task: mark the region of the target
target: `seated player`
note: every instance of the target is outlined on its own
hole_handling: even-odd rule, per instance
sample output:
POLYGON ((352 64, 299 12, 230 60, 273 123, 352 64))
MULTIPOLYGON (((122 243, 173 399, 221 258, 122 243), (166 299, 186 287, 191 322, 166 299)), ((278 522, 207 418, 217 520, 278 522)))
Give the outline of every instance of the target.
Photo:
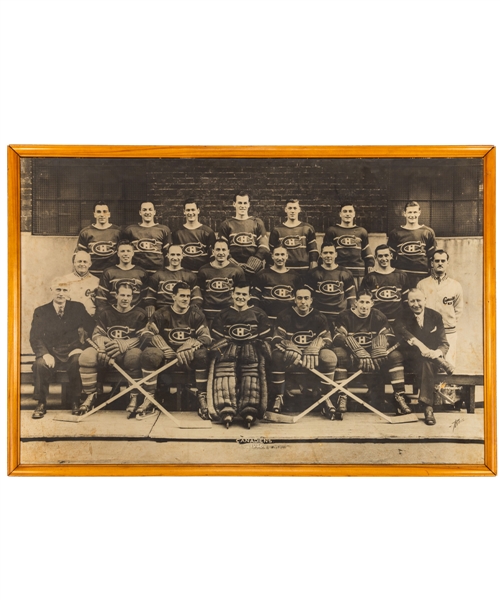
POLYGON ((213 409, 217 416, 228 428, 236 416, 241 416, 249 429, 256 419, 262 418, 267 402, 265 364, 264 357, 270 354, 269 342, 271 333, 268 317, 261 308, 248 306, 250 295, 249 284, 242 282, 236 284, 233 293, 233 306, 223 310, 218 314, 213 323, 212 333, 215 341, 214 350, 215 355, 213 395, 213 409))
MULTIPOLYGON (((333 380, 337 358, 331 348, 332 340, 327 319, 316 309, 312 307, 313 300, 310 290, 302 286, 294 292, 294 306, 287 308, 278 315, 272 340, 271 379, 270 394, 272 401, 271 410, 278 412, 283 411, 286 372, 292 369, 306 369, 313 368, 318 369, 333 380)), ((322 414, 331 419, 335 418, 335 409, 329 398, 323 403, 322 414)), ((318 386, 320 390, 325 391, 325 384, 318 380, 318 386)))
MULTIPOLYGON (((92 409, 96 401, 97 395, 97 384, 98 370, 107 368, 111 358, 134 379, 138 381, 141 377, 140 363, 141 351, 138 347, 141 333, 147 323, 147 318, 144 310, 132 305, 134 290, 130 283, 124 282, 119 284, 116 290, 115 304, 104 308, 98 315, 96 319, 96 326, 92 335, 92 340, 97 349, 93 347, 87 348, 80 356, 79 363, 83 390, 87 396, 79 409, 79 414, 84 414, 92 409)), ((138 398, 137 391, 131 391, 129 403, 126 410, 131 413, 136 409, 138 398)))
POLYGON ((97 312, 108 306, 116 305, 116 293, 118 286, 122 283, 128 283, 132 286, 133 292, 132 306, 142 306, 142 301, 145 295, 149 278, 147 272, 143 268, 139 267, 134 264, 134 248, 130 241, 123 238, 117 242, 117 249, 118 263, 116 266, 107 268, 102 275, 96 297, 96 302, 97 312))
POLYGON ((404 272, 394 269, 391 265, 391 261, 394 256, 388 245, 378 245, 375 251, 375 255, 376 267, 363 280, 361 288, 367 289, 371 292, 374 303, 374 308, 381 311, 387 318, 391 326, 401 314, 404 308, 407 307, 407 296, 409 287, 408 276, 404 272))
POLYGON ((154 311, 173 304, 173 290, 176 284, 180 281, 187 283, 191 292, 191 301, 201 305, 203 301, 199 287, 197 283, 197 278, 195 274, 181 267, 182 255, 182 250, 180 246, 176 245, 171 245, 168 250, 167 256, 169 265, 159 270, 150 276, 146 294, 144 300, 144 304, 148 317, 151 317, 154 311))
POLYGON ((453 373, 454 367, 444 359, 449 348, 442 317, 438 312, 426 307, 426 302, 424 294, 420 289, 412 288, 408 294, 408 302, 409 308, 395 324, 395 333, 403 343, 402 347, 410 367, 417 375, 417 384, 419 388, 419 400, 424 406, 424 420, 427 425, 434 425, 436 421, 433 410, 436 378, 440 369, 449 374, 453 373))
POLYGON ((52 301, 35 309, 30 332, 30 343, 36 358, 32 368, 34 375, 34 398, 38 404, 32 416, 33 420, 43 418, 46 413, 47 399, 50 380, 55 370, 62 369, 66 371, 69 379, 68 390, 68 396, 74 415, 78 411, 81 392, 81 383, 78 362, 79 355, 85 347, 85 340, 92 332, 94 325, 93 320, 80 302, 69 301, 69 285, 59 278, 55 278, 51 284, 52 301))
POLYGON ((288 252, 283 246, 277 246, 273 248, 272 255, 273 265, 259 272, 254 278, 252 288, 252 301, 253 305, 258 306, 264 310, 271 321, 275 321, 280 312, 286 308, 294 304, 294 292, 302 283, 301 277, 297 271, 290 270, 287 265, 288 257, 288 252))
MULTIPOLYGON (((166 361, 178 360, 178 366, 187 371, 194 370, 199 408, 199 414, 202 419, 209 419, 207 404, 207 375, 208 365, 207 348, 212 341, 205 317, 199 307, 195 304, 191 304, 191 290, 188 283, 179 280, 174 286, 172 292, 173 304, 162 308, 154 313, 144 333, 152 345, 144 350, 141 359, 143 377, 146 377, 158 369, 166 361)), ((143 419, 155 415, 157 411, 153 403, 145 397, 144 403, 138 409, 136 418, 143 419)), ((155 376, 142 386, 154 397, 157 387, 157 379, 155 376)))
POLYGON ((286 201, 284 208, 287 218, 284 222, 276 226, 271 233, 269 239, 269 244, 271 252, 278 246, 284 247, 288 252, 288 260, 287 267, 292 270, 305 271, 318 267, 318 254, 316 238, 316 234, 313 226, 308 223, 301 222, 298 218, 301 211, 299 200, 295 199, 291 199, 286 201))
MULTIPOLYGON (((335 379, 340 382, 347 378, 348 370, 355 370, 360 369, 366 373, 374 372, 383 375, 388 374, 394 391, 393 400, 397 414, 410 414, 411 410, 406 401, 404 394, 405 388, 403 356, 397 349, 393 348, 395 339, 386 317, 379 311, 373 308, 373 300, 370 292, 361 288, 357 294, 357 299, 353 307, 341 313, 336 320, 336 326, 333 338, 334 351, 338 359, 335 379)), ((339 412, 347 412, 347 396, 340 391, 337 399, 339 412)))
POLYGON ((214 318, 222 309, 231 307, 233 303, 232 294, 236 283, 245 280, 245 275, 242 269, 229 261, 229 251, 227 242, 224 240, 217 240, 214 246, 213 255, 213 260, 208 264, 201 267, 198 273, 198 284, 203 297, 203 303, 202 307, 210 327, 214 318))

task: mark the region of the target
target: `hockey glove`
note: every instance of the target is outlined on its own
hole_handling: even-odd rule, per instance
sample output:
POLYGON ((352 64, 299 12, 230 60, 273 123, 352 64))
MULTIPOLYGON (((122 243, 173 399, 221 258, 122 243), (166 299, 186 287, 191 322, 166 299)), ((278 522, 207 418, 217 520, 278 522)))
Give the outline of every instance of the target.
POLYGON ((361 370, 365 372, 373 371, 375 368, 374 364, 370 355, 365 349, 360 346, 353 336, 348 335, 346 338, 346 344, 348 348, 351 352, 359 361, 361 370))
POLYGON ((170 361, 177 358, 177 354, 166 342, 161 335, 155 335, 151 338, 151 342, 153 346, 159 349, 163 352, 164 356, 167 361, 170 361))
POLYGON ((294 367, 300 364, 302 359, 302 351, 292 342, 288 340, 283 340, 277 347, 284 352, 285 365, 294 367))
POLYGON ((302 366, 308 369, 316 369, 318 365, 319 361, 319 353, 324 345, 324 341, 322 337, 318 337, 310 343, 304 350, 302 360, 302 366))
POLYGON ((194 359, 195 351, 202 346, 201 342, 199 340, 192 338, 187 339, 177 351, 177 357, 180 365, 188 367, 193 360, 194 359))
POLYGON ((155 311, 155 307, 151 305, 149 305, 145 308, 148 319, 148 321, 152 317, 155 311))
POLYGON ((385 333, 380 333, 372 339, 372 343, 371 356, 375 366, 379 371, 386 361, 388 356, 387 351, 387 337, 385 333))
POLYGON ((245 265, 244 266, 244 270, 250 273, 256 273, 264 267, 264 262, 262 261, 258 258, 254 256, 250 256, 252 257, 249 257, 245 265))

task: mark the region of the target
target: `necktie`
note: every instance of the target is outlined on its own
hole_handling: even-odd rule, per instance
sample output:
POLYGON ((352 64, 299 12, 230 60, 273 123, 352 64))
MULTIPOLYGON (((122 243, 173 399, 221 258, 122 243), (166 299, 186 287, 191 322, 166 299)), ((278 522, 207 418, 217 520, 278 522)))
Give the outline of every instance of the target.
POLYGON ((63 308, 61 306, 58 311, 58 316, 61 320, 62 319, 64 312, 63 308))

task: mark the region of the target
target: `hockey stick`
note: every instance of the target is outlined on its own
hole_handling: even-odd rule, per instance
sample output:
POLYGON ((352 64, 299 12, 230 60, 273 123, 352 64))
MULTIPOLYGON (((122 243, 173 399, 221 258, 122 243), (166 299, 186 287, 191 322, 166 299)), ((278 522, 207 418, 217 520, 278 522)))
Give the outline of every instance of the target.
MULTIPOLYGON (((344 387, 348 380, 344 380, 340 383, 332 380, 324 374, 314 369, 308 369, 313 373, 326 382, 334 386, 336 390, 341 391, 385 420, 392 424, 396 424, 408 422, 418 422, 418 417, 414 414, 403 415, 392 418, 371 406, 371 405, 362 400, 354 394, 344 387)), ((356 375, 358 375, 363 371, 358 371, 356 375)))

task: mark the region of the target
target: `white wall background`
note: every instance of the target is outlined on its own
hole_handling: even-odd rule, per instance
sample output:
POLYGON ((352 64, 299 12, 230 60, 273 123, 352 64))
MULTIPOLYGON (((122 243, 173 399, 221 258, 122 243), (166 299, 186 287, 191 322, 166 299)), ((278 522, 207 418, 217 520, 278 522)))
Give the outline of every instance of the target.
MULTIPOLYGON (((1 0, 0 5, 0 148, 10 143, 51 144, 498 144, 500 137, 498 113, 499 2, 491 1, 292 1, 91 1, 1 0)), ((489 598, 497 593, 500 486, 498 478, 408 479, 192 479, 28 479, 8 478, 0 466, 1 590, 5 599, 79 599, 179 597, 348 598, 489 598), (258 498, 259 512, 242 510, 246 498, 258 498)), ((6 222, 2 224, 4 271, 7 257, 6 222)), ((1 170, 0 194, 6 198, 5 160, 1 170)), ((6 465, 6 443, 2 435, 0 465, 6 465)), ((0 431, 6 432, 4 409, 0 413, 0 431)))

